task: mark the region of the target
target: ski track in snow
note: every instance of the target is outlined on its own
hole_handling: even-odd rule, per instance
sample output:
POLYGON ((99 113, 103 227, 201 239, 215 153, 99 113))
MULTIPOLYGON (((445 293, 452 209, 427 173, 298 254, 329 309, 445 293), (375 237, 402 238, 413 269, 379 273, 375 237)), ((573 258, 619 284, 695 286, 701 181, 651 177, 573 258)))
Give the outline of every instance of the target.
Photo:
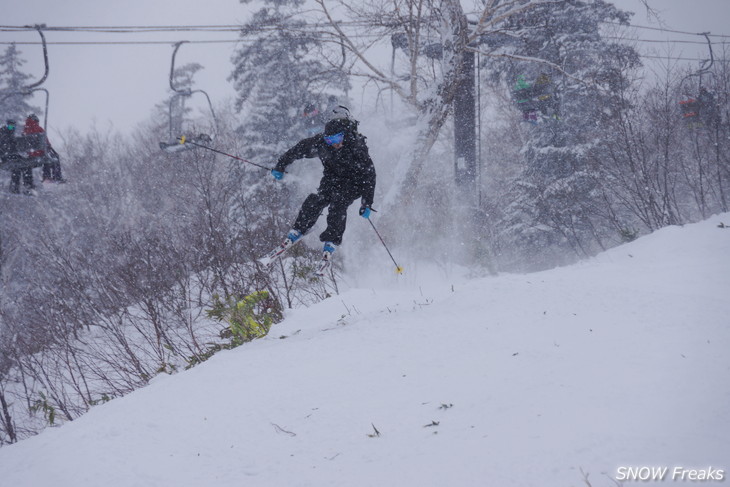
POLYGON ((268 337, 220 354, 196 368, 170 376, 157 376, 149 386, 96 408, 77 420, 0 450, 0 485, 5 486, 342 486, 584 486, 584 471, 594 487, 613 484, 619 466, 674 466, 730 469, 730 357, 730 230, 716 228, 719 221, 730 222, 730 213, 694 225, 667 228, 572 266, 526 275, 503 275, 472 280, 419 270, 417 278, 347 290, 309 308, 288 311, 285 321, 274 327, 268 337))

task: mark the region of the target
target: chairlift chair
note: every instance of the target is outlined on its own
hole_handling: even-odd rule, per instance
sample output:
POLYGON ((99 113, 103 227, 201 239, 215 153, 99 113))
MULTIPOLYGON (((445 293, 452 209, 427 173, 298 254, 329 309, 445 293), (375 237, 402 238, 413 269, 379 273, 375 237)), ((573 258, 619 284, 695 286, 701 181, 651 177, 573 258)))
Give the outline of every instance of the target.
POLYGON ((711 74, 710 70, 714 63, 714 56, 711 42, 709 38, 709 31, 701 34, 706 38, 710 55, 709 59, 703 60, 699 70, 686 76, 680 83, 680 91, 688 79, 694 77, 698 77, 698 88, 697 95, 687 95, 685 92, 685 97, 678 102, 681 111, 682 117, 687 123, 690 128, 703 127, 707 121, 711 125, 718 121, 719 114, 717 105, 713 95, 702 86, 702 75, 711 74))
MULTIPOLYGON (((25 26, 28 28, 34 28, 39 33, 42 43, 42 48, 44 59, 44 74, 38 81, 25 87, 18 91, 7 93, 2 100, 15 96, 24 97, 32 97, 34 93, 39 92, 45 93, 45 108, 43 114, 43 128, 46 133, 47 128, 49 101, 49 93, 47 89, 39 87, 47 80, 49 72, 49 64, 46 40, 42 30, 47 25, 43 24, 37 24, 33 26, 25 26)), ((28 138, 19 135, 17 144, 20 154, 15 157, 0 162, 0 170, 6 170, 11 171, 15 170, 30 169, 41 166, 47 162, 47 157, 25 157, 21 154, 30 149, 28 138)), ((44 152, 48 157, 48 151, 46 147, 40 147, 44 152)), ((46 136, 42 139, 44 146, 46 143, 46 136)))
POLYGON ((182 44, 189 41, 180 41, 175 44, 172 56, 169 80, 170 87, 175 94, 171 97, 168 110, 169 124, 169 140, 159 142, 160 148, 164 151, 172 153, 185 151, 195 148, 197 144, 207 144, 213 141, 213 137, 205 133, 195 134, 175 134, 173 124, 173 108, 176 101, 180 98, 186 98, 198 93, 203 94, 207 101, 213 120, 215 127, 215 132, 218 133, 218 122, 209 95, 203 90, 199 89, 195 90, 185 89, 185 90, 175 87, 174 83, 175 61, 177 53, 182 44))
POLYGON ((512 91, 514 101, 523 114, 524 120, 533 123, 537 123, 538 119, 538 113, 542 114, 543 118, 557 118, 558 104, 554 84, 548 75, 543 73, 532 83, 528 83, 525 79, 524 75, 519 75, 512 91))

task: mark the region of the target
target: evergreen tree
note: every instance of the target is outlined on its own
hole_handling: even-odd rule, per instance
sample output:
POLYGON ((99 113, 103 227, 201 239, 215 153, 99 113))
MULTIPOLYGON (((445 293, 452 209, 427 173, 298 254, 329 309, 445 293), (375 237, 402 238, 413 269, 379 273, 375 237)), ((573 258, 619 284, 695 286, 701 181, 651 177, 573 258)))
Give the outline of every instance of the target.
POLYGON ((508 75, 508 82, 525 81, 533 86, 548 82, 547 96, 549 100, 539 113, 539 123, 529 129, 528 139, 523 149, 524 159, 523 171, 515 183, 510 204, 505 213, 506 239, 509 245, 518 243, 524 254, 520 259, 525 266, 524 255, 529 256, 528 268, 559 263, 566 249, 581 255, 589 254, 597 247, 603 247, 607 232, 600 220, 601 193, 597 187, 603 176, 601 167, 591 155, 597 150, 609 120, 614 116, 627 82, 625 77, 627 70, 639 65, 639 57, 632 48, 607 41, 600 33, 603 22, 628 23, 629 14, 604 1, 569 0, 558 5, 546 4, 506 19, 505 29, 520 34, 522 41, 513 51, 517 58, 536 58, 547 62, 514 61, 500 63, 496 66, 508 75))
POLYGON ((311 103, 323 108, 328 97, 348 89, 348 82, 344 72, 327 64, 323 58, 317 55, 323 43, 322 39, 302 32, 308 27, 305 21, 295 20, 294 10, 303 3, 299 0, 265 0, 266 6, 253 15, 251 21, 243 26, 241 35, 244 41, 233 57, 234 70, 230 77, 237 91, 236 108, 245 117, 240 130, 251 156, 275 155, 305 134, 297 131, 305 104, 311 103))
POLYGON ((27 115, 31 113, 40 113, 40 109, 29 104, 25 90, 26 87, 31 84, 31 76, 22 71, 22 66, 27 63, 22 57, 14 42, 7 47, 5 51, 0 57, 0 116, 3 122, 7 119, 12 118, 18 121, 24 120, 27 115))

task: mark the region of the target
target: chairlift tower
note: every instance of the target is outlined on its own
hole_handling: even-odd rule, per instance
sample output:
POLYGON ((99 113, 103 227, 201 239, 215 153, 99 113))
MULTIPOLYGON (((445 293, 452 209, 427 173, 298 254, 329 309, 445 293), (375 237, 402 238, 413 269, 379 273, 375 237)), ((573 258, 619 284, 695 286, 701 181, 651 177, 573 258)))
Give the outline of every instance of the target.
MULTIPOLYGON (((455 180, 458 186, 464 190, 464 195, 470 198, 470 202, 476 204, 478 168, 477 133, 477 105, 475 93, 476 88, 475 51, 465 50, 460 53, 461 59, 459 75, 459 80, 452 103, 454 122, 454 162, 455 180)), ((403 33, 396 33, 391 36, 391 42, 393 49, 393 55, 391 63, 392 72, 395 60, 395 51, 399 48, 405 50, 409 49, 407 36, 403 33)), ((421 51, 424 56, 434 59, 441 59, 443 55, 443 46, 439 43, 431 43, 424 46, 421 51)))
POLYGON ((458 186, 464 189, 466 195, 476 197, 476 186, 478 170, 477 151, 476 109, 475 86, 476 82, 475 71, 475 52, 465 50, 462 54, 462 60, 459 78, 459 83, 456 89, 453 105, 454 121, 454 147, 455 180, 458 186))

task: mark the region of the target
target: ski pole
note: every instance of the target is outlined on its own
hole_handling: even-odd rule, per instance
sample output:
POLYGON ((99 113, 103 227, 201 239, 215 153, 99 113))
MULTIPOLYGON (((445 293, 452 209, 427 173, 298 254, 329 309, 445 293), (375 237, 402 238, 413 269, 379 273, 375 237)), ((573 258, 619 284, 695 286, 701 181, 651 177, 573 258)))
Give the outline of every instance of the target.
POLYGON ((243 162, 248 163, 257 167, 271 171, 273 168, 262 165, 239 157, 219 150, 190 140, 186 140, 185 136, 176 138, 183 144, 189 144, 215 152, 226 156, 243 162))
POLYGON ((368 221, 372 227, 378 237, 385 248, 388 254, 395 265, 397 274, 402 274, 404 269, 398 265, 389 249, 388 248, 384 240, 371 220, 367 218, 368 221))

